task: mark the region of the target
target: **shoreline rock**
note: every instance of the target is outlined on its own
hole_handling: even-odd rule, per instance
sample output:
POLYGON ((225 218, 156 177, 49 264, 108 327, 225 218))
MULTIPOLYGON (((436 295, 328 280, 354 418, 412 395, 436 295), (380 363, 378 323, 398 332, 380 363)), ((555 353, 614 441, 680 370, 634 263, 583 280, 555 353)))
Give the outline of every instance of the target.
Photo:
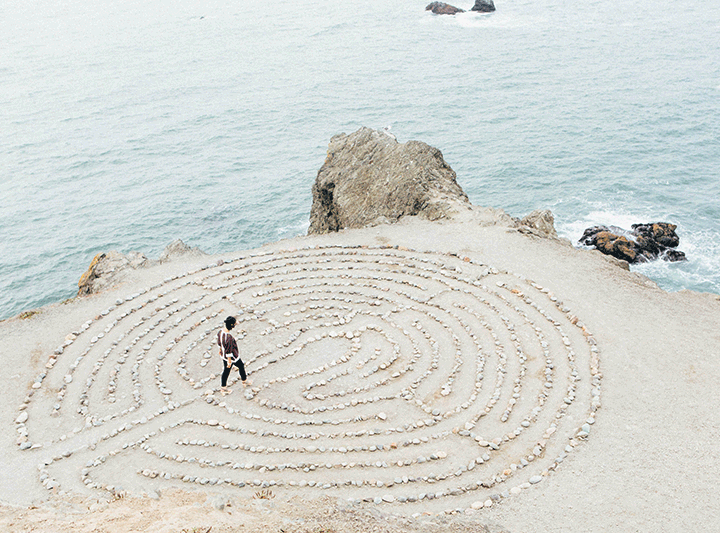
POLYGON ((539 236, 545 237, 558 238, 558 235, 554 225, 554 216, 550 210, 535 210, 519 220, 520 230, 521 232, 530 233, 539 236))
POLYGON ((88 269, 81 277, 78 283, 78 291, 77 296, 87 296, 105 290, 115 283, 124 271, 133 270, 146 266, 149 260, 145 255, 139 252, 131 251, 127 255, 117 251, 113 250, 105 253, 98 253, 92 260, 88 269))
POLYGON ((121 282, 129 272, 141 268, 145 268, 170 261, 179 257, 190 255, 195 257, 207 255, 197 247, 193 248, 187 245, 178 238, 166 247, 158 260, 148 259, 142 252, 132 251, 126 254, 116 251, 111 251, 97 254, 91 262, 87 270, 78 281, 78 291, 77 296, 86 296, 101 292, 121 282))
POLYGON ((347 228, 356 228, 394 222, 405 216, 419 216, 432 220, 452 217, 453 213, 471 208, 469 199, 456 180, 456 174, 445 161, 440 150, 419 141, 398 142, 392 134, 364 127, 349 135, 342 134, 334 136, 329 144, 326 160, 319 171, 312 189, 313 197, 308 235, 334 232, 347 228))
POLYGON ((603 253, 631 263, 643 263, 659 259, 672 262, 687 260, 684 252, 675 249, 679 243, 679 238, 675 232, 677 225, 661 222, 644 224, 633 224, 631 231, 612 226, 596 226, 586 229, 578 243, 593 247, 603 253))

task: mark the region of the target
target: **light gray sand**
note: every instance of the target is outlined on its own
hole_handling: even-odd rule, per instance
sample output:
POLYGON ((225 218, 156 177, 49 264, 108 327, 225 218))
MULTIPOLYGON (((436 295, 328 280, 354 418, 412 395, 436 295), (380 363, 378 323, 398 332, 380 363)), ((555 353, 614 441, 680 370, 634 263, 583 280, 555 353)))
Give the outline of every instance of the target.
MULTIPOLYGON (((577 250, 565 242, 523 235, 499 223, 492 211, 476 208, 462 220, 435 222, 407 219, 397 224, 279 242, 259 250, 169 264, 138 272, 117 290, 45 309, 31 318, 2 321, 0 356, 4 362, 2 416, 7 428, 0 445, 4 476, 0 500, 22 506, 48 499, 105 498, 118 489, 136 495, 159 492, 172 509, 171 488, 235 498, 249 528, 263 513, 244 503, 263 487, 271 490, 277 507, 292 497, 354 500, 379 512, 406 515, 461 510, 463 517, 502 525, 511 531, 666 531, 709 530, 720 527, 720 506, 713 492, 718 478, 720 379, 720 296, 686 292, 667 294, 643 277, 623 270, 596 252, 577 250), (248 335, 238 340, 254 384, 247 392, 236 382, 232 395, 206 394, 219 386, 219 360, 211 345, 224 315, 236 314, 248 335), (42 372, 46 375, 36 390, 30 387, 42 372), (52 355, 67 339, 71 340, 60 355, 52 355)), ((22 525, 18 510, 5 509, 7 519, 22 525)))

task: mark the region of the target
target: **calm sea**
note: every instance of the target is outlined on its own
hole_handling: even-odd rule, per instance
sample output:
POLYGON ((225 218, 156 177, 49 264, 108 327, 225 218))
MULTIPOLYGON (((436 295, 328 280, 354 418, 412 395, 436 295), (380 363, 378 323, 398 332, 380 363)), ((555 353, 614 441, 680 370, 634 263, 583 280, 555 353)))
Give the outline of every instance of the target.
MULTIPOLYGON (((97 252, 138 250, 154 258, 176 237, 212 253, 249 248, 306 232, 311 201, 311 187, 332 135, 363 127, 390 127, 401 142, 416 138, 440 149, 474 204, 499 207, 518 217, 538 208, 551 208, 561 234, 576 241, 586 226, 602 223, 628 227, 633 222, 666 221, 676 223, 688 263, 658 263, 637 268, 668 290, 720 291, 720 2, 690 0, 681 3, 580 0, 497 0, 497 13, 440 17, 424 11, 427 0, 280 0, 276 2, 153 0, 4 0, 0 10, 0 318, 75 295, 77 280, 97 252)), ((473 0, 454 3, 468 10, 473 0)))

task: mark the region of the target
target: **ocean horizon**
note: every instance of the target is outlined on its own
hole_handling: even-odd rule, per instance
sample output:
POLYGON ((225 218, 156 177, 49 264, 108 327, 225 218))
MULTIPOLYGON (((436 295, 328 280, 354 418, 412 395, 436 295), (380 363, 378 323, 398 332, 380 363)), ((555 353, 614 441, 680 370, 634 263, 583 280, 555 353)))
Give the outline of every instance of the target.
MULTIPOLYGON (((519 218, 536 209, 551 209, 559 234, 576 244, 585 227, 602 224, 629 228, 631 224, 660 221, 676 224, 686 263, 655 262, 631 267, 669 291, 688 290, 720 294, 720 91, 720 5, 692 0, 670 10, 667 3, 531 1, 496 2, 497 12, 438 16, 424 10, 427 2, 360 0, 349 6, 326 0, 241 4, 228 1, 188 2, 21 2, 13 0, 0 7, 5 27, 0 55, 0 289, 0 319, 75 296, 79 279, 97 253, 139 251, 154 259, 175 238, 211 254, 241 250, 306 233, 312 199, 311 188, 333 134, 355 132, 359 127, 390 128, 399 141, 420 140, 439 149, 473 204, 500 208, 519 218)), ((469 10, 472 0, 453 4, 469 10)))

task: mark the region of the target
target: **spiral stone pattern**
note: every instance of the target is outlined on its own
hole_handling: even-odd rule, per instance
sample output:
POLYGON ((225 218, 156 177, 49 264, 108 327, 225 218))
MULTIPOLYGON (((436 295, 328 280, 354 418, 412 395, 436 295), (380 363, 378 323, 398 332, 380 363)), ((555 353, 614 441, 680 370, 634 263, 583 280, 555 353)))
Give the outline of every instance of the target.
POLYGON ((251 497, 255 491, 270 488, 278 495, 334 496, 386 506, 391 512, 477 512, 528 490, 536 490, 590 434, 600 403, 601 378, 597 342, 584 325, 550 291, 529 280, 458 255, 416 251, 401 247, 320 246, 242 255, 180 275, 126 297, 69 333, 64 344, 49 356, 45 371, 37 377, 15 420, 20 449, 38 455, 40 480, 49 490, 147 492, 172 487, 198 487, 251 497), (238 318, 235 336, 252 384, 243 388, 234 369, 231 395, 219 394, 221 364, 215 335, 228 314, 238 318))

